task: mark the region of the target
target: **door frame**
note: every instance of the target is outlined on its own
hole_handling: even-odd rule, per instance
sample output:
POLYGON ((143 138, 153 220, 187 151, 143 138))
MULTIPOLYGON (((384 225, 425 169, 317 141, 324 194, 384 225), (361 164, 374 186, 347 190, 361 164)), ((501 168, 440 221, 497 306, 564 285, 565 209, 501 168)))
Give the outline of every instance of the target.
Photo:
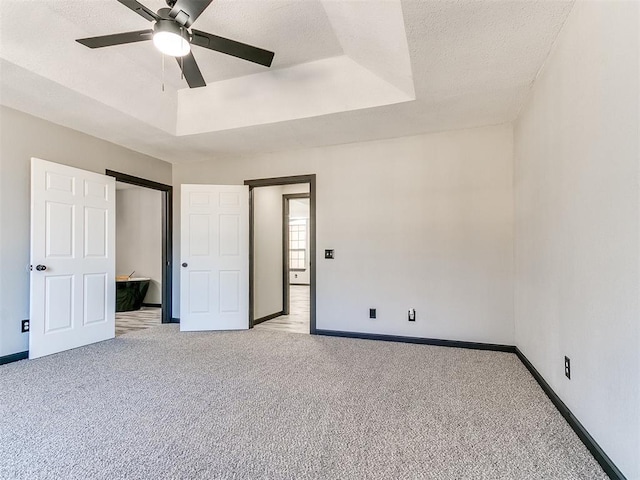
POLYGON ((247 180, 243 183, 249 187, 249 242, 249 328, 253 328, 254 324, 253 316, 254 306, 253 304, 254 282, 254 200, 253 189, 259 187, 278 186, 309 183, 309 206, 310 210, 309 229, 311 233, 310 238, 310 260, 310 334, 316 334, 316 174, 303 175, 247 180))
MULTIPOLYGON (((288 315, 290 312, 290 273, 289 244, 289 224, 288 220, 289 214, 289 199, 310 199, 310 193, 294 193, 292 194, 283 194, 282 220, 283 230, 282 236, 283 240, 283 315, 288 315)), ((311 253, 310 251, 309 259, 311 259, 311 253)))
POLYGON ((162 323, 172 323, 172 254, 173 196, 173 187, 165 184, 107 169, 105 175, 116 178, 115 181, 160 191, 162 194, 162 302, 162 323))

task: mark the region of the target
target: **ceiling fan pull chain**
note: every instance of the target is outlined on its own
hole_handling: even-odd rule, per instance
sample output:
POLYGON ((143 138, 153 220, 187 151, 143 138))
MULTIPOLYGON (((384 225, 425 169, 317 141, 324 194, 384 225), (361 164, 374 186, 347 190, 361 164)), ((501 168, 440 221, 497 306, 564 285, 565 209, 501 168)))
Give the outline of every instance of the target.
MULTIPOLYGON (((184 56, 182 56, 180 57, 181 61, 181 80, 184 80, 184 56)), ((182 47, 184 47, 184 38, 181 34, 181 38, 182 47)), ((182 27, 181 29, 181 33, 182 33, 182 27)))
POLYGON ((165 70, 165 56, 166 55, 162 54, 162 92, 166 91, 165 90, 164 80, 165 70))

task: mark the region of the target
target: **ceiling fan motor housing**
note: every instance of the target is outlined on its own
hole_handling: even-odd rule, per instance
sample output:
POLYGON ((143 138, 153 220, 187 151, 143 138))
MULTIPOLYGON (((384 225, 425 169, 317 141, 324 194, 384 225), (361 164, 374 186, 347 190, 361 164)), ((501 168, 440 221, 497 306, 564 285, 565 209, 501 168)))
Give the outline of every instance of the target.
POLYGON ((170 8, 162 8, 157 11, 157 14, 160 19, 164 19, 171 20, 182 26, 186 26, 189 19, 189 14, 182 10, 178 9, 174 10, 170 8))

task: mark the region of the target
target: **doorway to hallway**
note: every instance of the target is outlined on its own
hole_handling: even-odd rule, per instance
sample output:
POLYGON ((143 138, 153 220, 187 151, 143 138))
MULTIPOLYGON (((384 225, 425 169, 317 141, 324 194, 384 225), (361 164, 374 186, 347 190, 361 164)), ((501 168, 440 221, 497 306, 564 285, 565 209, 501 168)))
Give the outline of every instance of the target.
POLYGON ((301 333, 315 333, 315 175, 298 176, 245 181, 250 193, 250 321, 251 327, 301 333), (306 206, 306 213, 301 213, 301 207, 306 206))
POLYGON ((309 333, 310 313, 310 266, 309 243, 310 203, 309 199, 308 184, 291 186, 303 191, 296 193, 282 193, 282 259, 283 265, 282 276, 283 286, 282 315, 258 324, 256 328, 291 332, 296 333, 309 333))

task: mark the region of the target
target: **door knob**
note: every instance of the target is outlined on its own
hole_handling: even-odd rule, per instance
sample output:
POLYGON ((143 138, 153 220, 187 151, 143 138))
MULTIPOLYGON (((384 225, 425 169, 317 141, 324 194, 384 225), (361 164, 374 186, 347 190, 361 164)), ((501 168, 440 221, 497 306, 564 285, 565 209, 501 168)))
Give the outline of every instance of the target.
POLYGON ((48 268, 44 265, 37 265, 36 268, 37 271, 44 271, 48 268))
POLYGON ((188 265, 185 261, 183 264, 182 262, 182 267, 186 267, 184 268, 188 267, 188 265))

